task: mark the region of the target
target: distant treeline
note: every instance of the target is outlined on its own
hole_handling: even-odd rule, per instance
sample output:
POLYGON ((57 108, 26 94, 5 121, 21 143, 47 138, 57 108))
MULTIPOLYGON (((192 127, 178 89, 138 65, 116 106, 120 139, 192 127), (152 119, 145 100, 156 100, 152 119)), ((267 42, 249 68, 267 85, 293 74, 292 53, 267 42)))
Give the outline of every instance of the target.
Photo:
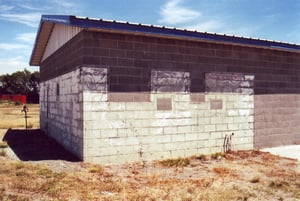
POLYGON ((30 103, 38 103, 39 101, 39 85, 40 75, 38 71, 32 72, 31 72, 26 69, 22 70, 24 71, 18 71, 11 74, 0 75, 0 95, 5 94, 19 94, 26 95, 27 97, 27 102, 30 103))

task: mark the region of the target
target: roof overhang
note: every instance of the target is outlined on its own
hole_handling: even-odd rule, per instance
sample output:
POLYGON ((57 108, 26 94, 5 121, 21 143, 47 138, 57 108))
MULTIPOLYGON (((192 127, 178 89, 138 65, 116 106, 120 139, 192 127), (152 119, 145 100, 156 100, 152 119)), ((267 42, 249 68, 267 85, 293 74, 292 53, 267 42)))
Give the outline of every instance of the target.
POLYGON ((85 18, 73 16, 61 15, 43 15, 41 18, 40 24, 30 60, 30 66, 39 66, 41 62, 48 42, 55 24, 62 24, 70 26, 80 27, 88 30, 132 34, 160 37, 175 38, 185 40, 197 40, 214 42, 219 43, 231 44, 247 46, 253 46, 263 48, 267 48, 300 52, 300 45, 281 42, 241 37, 232 36, 185 30, 173 28, 168 28, 160 26, 137 24, 125 22, 113 21, 98 19, 85 18))
POLYGON ((33 48, 32 54, 31 55, 30 62, 29 62, 31 66, 39 66, 46 48, 48 42, 54 26, 54 24, 70 24, 70 16, 66 16, 46 15, 42 15, 39 27, 35 41, 33 48))

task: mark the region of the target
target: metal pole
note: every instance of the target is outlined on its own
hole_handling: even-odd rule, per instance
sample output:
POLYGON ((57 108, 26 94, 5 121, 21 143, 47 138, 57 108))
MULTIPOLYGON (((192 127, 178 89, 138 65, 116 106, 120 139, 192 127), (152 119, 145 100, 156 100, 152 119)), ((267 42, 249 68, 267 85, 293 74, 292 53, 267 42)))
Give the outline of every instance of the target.
POLYGON ((24 112, 25 124, 26 131, 28 129, 27 122, 28 115, 27 117, 27 115, 28 109, 26 105, 24 105, 23 108, 22 112, 24 112))
POLYGON ((27 111, 25 111, 25 123, 26 131, 28 129, 27 122, 27 111))

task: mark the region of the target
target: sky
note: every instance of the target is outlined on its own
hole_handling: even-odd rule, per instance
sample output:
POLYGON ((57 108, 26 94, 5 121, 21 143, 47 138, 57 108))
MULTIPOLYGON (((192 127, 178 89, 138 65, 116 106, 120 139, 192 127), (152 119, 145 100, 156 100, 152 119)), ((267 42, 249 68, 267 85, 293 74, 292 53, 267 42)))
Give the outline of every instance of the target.
POLYGON ((0 0, 0 75, 26 69, 33 71, 38 71, 40 67, 29 67, 29 61, 30 57, 42 14, 51 15, 72 15, 113 20, 126 21, 145 24, 159 25, 199 31, 263 39, 300 44, 300 0, 0 0))

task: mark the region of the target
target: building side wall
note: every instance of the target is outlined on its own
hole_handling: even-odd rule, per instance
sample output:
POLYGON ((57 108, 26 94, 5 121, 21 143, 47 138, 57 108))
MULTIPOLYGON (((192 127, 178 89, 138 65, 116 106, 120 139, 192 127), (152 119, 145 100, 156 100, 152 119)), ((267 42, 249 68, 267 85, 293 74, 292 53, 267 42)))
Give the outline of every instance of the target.
POLYGON ((300 116, 300 94, 268 94, 266 95, 256 95, 254 99, 255 115, 254 121, 255 133, 254 143, 256 148, 271 147, 278 146, 295 144, 299 144, 300 140, 300 126, 299 122, 300 116))
POLYGON ((40 83, 40 127, 46 134, 50 136, 56 140, 61 144, 68 150, 74 154, 79 158, 83 159, 83 123, 82 100, 82 90, 80 84, 80 69, 74 71, 40 83))

